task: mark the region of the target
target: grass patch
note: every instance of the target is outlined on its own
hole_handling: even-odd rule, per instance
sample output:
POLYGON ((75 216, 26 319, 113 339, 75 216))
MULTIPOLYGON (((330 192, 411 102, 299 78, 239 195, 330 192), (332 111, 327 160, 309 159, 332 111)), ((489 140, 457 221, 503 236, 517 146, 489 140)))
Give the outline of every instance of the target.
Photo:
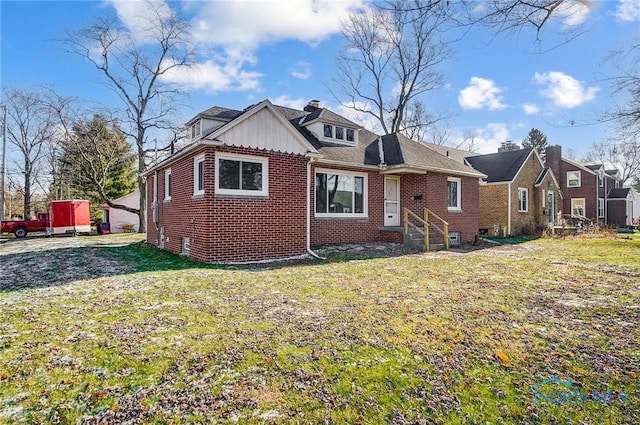
POLYGON ((222 423, 453 423, 640 423, 640 308, 639 265, 640 238, 633 234, 617 237, 542 239, 469 253, 381 258, 343 257, 338 261, 280 265, 263 268, 209 266, 151 248, 129 235, 126 239, 112 235, 103 239, 79 239, 77 248, 59 248, 51 255, 57 274, 72 273, 50 285, 41 281, 35 264, 48 256, 32 256, 8 242, 0 246, 0 259, 5 265, 20 261, 29 284, 0 292, 0 423, 190 423, 218 421, 222 423), (569 380, 583 393, 609 391, 626 395, 607 404, 594 401, 558 405, 534 402, 532 386, 552 377, 569 380), (81 274, 69 264, 75 257, 108 265, 112 272, 91 276, 81 274))

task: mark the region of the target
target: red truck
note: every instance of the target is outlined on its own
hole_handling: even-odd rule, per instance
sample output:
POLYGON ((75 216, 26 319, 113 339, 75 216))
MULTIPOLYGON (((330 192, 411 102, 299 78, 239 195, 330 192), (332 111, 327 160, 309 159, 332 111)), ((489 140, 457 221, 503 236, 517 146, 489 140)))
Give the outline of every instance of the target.
POLYGON ((44 231, 47 229, 48 221, 48 213, 38 213, 37 218, 29 220, 5 221, 1 221, 1 233, 13 233, 16 238, 21 238, 26 236, 30 232, 44 231))

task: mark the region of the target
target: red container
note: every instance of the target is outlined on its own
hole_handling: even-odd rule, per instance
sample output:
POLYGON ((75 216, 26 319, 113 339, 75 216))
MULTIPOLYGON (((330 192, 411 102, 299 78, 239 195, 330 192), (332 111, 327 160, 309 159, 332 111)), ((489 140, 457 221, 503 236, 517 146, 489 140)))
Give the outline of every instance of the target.
POLYGON ((88 200, 57 200, 50 203, 49 210, 49 220, 47 228, 47 235, 91 233, 90 214, 90 205, 88 200))

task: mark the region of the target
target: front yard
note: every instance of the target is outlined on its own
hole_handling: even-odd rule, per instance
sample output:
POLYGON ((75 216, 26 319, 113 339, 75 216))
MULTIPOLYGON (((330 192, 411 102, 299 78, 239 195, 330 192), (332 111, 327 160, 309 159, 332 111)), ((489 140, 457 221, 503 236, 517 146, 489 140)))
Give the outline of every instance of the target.
POLYGON ((640 233, 615 237, 544 239, 461 254, 453 252, 372 259, 358 253, 329 261, 249 267, 215 267, 196 263, 142 245, 138 235, 23 240, 0 243, 0 423, 321 423, 410 424, 529 423, 640 424, 640 233))

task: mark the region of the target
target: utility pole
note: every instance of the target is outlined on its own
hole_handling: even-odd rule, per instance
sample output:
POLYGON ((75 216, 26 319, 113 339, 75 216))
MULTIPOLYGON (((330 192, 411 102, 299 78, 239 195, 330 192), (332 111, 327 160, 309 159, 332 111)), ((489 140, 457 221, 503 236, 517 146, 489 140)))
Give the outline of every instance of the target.
POLYGON ((3 110, 3 127, 2 150, 2 165, 0 187, 0 221, 5 220, 5 191, 6 169, 6 164, 7 160, 6 156, 6 145, 7 123, 7 105, 0 105, 3 110))

